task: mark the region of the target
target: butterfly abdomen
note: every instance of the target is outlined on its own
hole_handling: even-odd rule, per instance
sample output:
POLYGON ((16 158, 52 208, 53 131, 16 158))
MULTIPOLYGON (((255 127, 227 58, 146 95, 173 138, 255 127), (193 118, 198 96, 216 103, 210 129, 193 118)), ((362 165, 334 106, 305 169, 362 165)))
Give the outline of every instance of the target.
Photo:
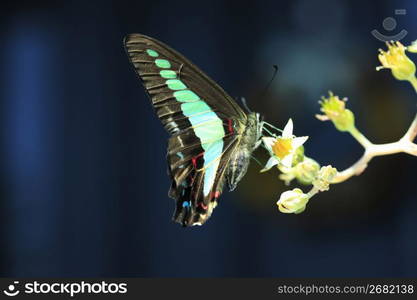
POLYGON ((229 165, 227 171, 227 180, 228 186, 230 191, 233 191, 236 187, 239 181, 243 178, 247 171, 252 153, 255 149, 258 141, 260 137, 259 134, 259 123, 257 114, 253 113, 248 115, 247 123, 245 125, 244 130, 242 134, 240 145, 236 150, 231 156, 229 165))

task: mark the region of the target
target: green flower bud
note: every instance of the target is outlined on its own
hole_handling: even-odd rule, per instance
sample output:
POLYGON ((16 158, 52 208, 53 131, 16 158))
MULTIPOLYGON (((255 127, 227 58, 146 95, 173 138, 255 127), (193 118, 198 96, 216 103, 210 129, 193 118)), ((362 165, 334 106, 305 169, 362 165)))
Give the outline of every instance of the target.
POLYGON ((338 130, 343 132, 353 130, 355 122, 354 114, 350 110, 345 108, 346 100, 342 100, 336 95, 329 91, 329 97, 327 98, 323 96, 321 101, 318 102, 321 104, 321 111, 326 115, 318 115, 317 117, 321 120, 331 120, 335 126, 338 130))
POLYGON ((294 154, 292 162, 292 166, 295 166, 300 163, 304 161, 304 154, 305 150, 304 146, 301 146, 297 148, 294 154))
MULTIPOLYGON (((378 58, 382 65, 376 68, 377 71, 384 69, 390 69, 394 77, 398 80, 409 80, 415 76, 416 68, 413 62, 409 59, 405 53, 406 47, 398 41, 396 42, 387 42, 388 51, 384 51, 380 48, 378 58)), ((412 52, 417 47, 413 45, 408 47, 408 51, 412 52)))

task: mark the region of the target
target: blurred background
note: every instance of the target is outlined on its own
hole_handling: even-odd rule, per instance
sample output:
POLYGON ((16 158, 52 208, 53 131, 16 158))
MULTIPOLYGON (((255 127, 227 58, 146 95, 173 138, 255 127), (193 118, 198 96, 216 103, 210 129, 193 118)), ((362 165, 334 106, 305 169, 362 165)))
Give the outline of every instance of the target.
MULTIPOLYGON (((167 135, 160 124, 124 52, 121 41, 127 33, 142 33, 159 39, 181 52, 221 85, 233 97, 245 96, 250 107, 264 115, 266 120, 282 128, 291 116, 295 122, 295 134, 311 136, 306 145, 306 154, 324 165, 331 164, 341 170, 353 164, 362 154, 362 149, 349 135, 336 131, 331 123, 321 123, 313 117, 319 110, 318 99, 329 90, 349 99, 348 106, 355 112, 358 128, 371 140, 378 143, 394 141, 406 131, 416 111, 416 94, 408 83, 395 81, 389 71, 376 72, 378 48, 385 46, 370 33, 373 28, 386 35, 393 35, 405 29, 409 34, 402 40, 406 45, 417 38, 417 1, 307 1, 137 1, 22 1, 4 4, 0 16, 1 122, 0 276, 37 276, 228 277, 417 276, 417 239, 416 158, 402 154, 373 160, 365 173, 314 197, 303 214, 287 215, 278 212, 275 204, 281 192, 297 185, 286 187, 279 179, 277 169, 259 175, 260 166, 253 162, 247 175, 234 193, 224 193, 211 219, 203 227, 185 228, 170 222, 175 202, 167 196, 169 185, 165 158, 167 135), (278 65, 278 74, 266 96, 260 97, 273 72, 272 65, 278 65), (392 31, 385 30, 382 23, 389 16, 398 22, 392 31), (395 15, 395 9, 406 9, 406 15, 395 15)), ((255 156, 265 164, 268 156, 260 148, 255 156)))

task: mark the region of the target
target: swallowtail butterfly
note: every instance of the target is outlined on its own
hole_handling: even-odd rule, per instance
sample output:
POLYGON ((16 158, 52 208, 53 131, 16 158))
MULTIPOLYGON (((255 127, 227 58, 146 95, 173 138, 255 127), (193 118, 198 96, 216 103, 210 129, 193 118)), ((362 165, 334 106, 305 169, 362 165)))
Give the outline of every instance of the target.
POLYGON ((168 195, 176 201, 176 208, 172 219, 184 226, 201 225, 207 221, 217 204, 225 183, 231 192, 247 171, 252 152, 259 146, 262 135, 263 122, 258 113, 245 112, 223 89, 186 58, 163 43, 153 38, 138 34, 130 34, 125 38, 124 43, 127 54, 149 97, 161 122, 170 135, 167 152, 168 172, 172 182, 168 195))

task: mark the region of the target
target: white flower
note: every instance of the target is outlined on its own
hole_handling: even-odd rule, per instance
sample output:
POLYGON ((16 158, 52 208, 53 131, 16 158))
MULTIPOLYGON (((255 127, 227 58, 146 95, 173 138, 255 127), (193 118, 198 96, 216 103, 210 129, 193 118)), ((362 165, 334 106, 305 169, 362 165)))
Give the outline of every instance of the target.
POLYGON ((304 194, 301 189, 297 188, 294 189, 283 193, 282 193, 279 200, 278 200, 277 204, 279 211, 283 212, 284 213, 300 213, 304 211, 307 203, 309 199, 308 195, 304 194))
POLYGON ((264 168, 260 172, 264 172, 270 169, 274 166, 278 164, 290 168, 292 165, 293 159, 297 149, 305 143, 309 136, 297 137, 293 136, 293 123, 290 118, 284 129, 281 136, 277 137, 265 137, 262 139, 264 144, 266 148, 269 152, 271 156, 264 168))

